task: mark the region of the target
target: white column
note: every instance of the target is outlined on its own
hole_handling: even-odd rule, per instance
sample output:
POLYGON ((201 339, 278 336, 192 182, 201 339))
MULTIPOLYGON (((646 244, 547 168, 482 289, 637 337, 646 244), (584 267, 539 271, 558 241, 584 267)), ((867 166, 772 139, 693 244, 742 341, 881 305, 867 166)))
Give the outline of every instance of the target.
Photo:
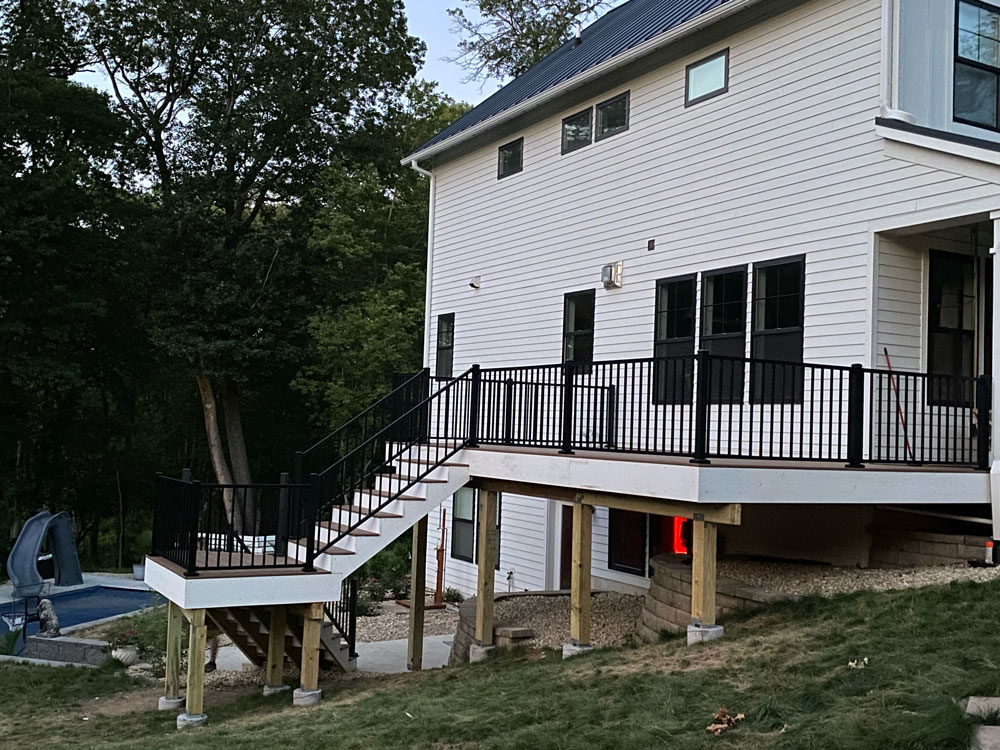
MULTIPOLYGON (((1000 365, 1000 327, 1000 292, 996 287, 1000 279, 1000 211, 994 211, 990 216, 993 223, 993 243, 990 251, 993 265, 994 287, 992 306, 993 333, 991 345, 993 369, 991 408, 991 440, 990 457, 991 461, 990 480, 990 488, 994 539, 1000 539, 1000 380, 997 376, 997 370, 1000 365)), ((986 429, 987 425, 980 421, 979 429, 986 429)))

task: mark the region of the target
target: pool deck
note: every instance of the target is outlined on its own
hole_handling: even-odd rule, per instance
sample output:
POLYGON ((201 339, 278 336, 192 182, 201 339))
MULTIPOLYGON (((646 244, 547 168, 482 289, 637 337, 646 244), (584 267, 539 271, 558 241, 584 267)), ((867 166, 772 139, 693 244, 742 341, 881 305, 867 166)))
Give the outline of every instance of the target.
MULTIPOLYGON (((58 594, 92 588, 98 586, 139 591, 149 591, 153 590, 143 581, 137 581, 129 574, 83 573, 84 582, 78 586, 56 587, 52 585, 43 593, 43 597, 47 595, 58 594)), ((14 601, 13 584, 7 583, 0 586, 0 606, 14 601)))

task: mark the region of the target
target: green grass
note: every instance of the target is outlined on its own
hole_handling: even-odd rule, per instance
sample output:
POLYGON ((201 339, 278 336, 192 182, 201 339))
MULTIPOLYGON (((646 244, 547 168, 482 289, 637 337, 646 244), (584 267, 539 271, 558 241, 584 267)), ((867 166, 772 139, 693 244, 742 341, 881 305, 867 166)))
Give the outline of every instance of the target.
POLYGON ((556 653, 514 653, 465 668, 383 678, 327 682, 323 704, 313 709, 290 709, 288 695, 265 699, 252 690, 208 709, 210 724, 179 736, 173 729, 173 716, 150 711, 82 720, 94 695, 118 696, 135 687, 120 672, 48 669, 4 665, 0 672, 0 746, 29 746, 43 736, 47 747, 147 749, 210 747, 220 750, 269 746, 288 748, 377 748, 566 750, 572 748, 782 749, 829 748, 966 750, 972 729, 956 702, 969 694, 1000 695, 1000 583, 955 585, 905 592, 808 599, 726 622, 725 640, 689 649, 678 639, 636 648, 598 651, 564 663, 556 653), (715 710, 721 705, 747 716, 738 728, 717 738, 704 732, 715 710), (848 661, 869 657, 866 669, 848 669, 848 661))

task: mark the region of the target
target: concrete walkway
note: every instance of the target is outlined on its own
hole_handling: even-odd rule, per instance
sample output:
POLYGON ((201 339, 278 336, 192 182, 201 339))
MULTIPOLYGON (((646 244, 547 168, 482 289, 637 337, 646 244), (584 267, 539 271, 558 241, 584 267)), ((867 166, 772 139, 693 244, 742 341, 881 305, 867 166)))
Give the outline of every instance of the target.
MULTIPOLYGON (((407 672, 407 639, 358 643, 357 648, 359 654, 357 665, 358 671, 390 674, 407 672)), ((423 669, 441 668, 446 665, 454 635, 424 637, 423 669)), ((238 648, 234 646, 221 647, 216 661, 219 670, 230 671, 239 671, 250 663, 238 648)))

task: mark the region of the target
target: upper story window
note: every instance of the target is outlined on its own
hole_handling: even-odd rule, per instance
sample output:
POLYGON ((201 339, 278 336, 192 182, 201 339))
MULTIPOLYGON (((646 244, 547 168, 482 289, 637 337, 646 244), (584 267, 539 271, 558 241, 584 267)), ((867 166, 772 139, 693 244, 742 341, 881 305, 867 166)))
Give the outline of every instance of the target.
POLYGON ((451 378, 453 373, 454 333, 455 317, 454 313, 438 315, 437 328, 436 365, 435 376, 445 378, 451 378))
POLYGON ((564 347, 563 362, 588 363, 593 361, 595 294, 594 289, 586 291, 567 294, 564 301, 564 347))
POLYGON ((523 168, 523 137, 499 147, 498 152, 498 179, 500 179, 521 172, 523 168))
POLYGON ((958 14, 954 90, 954 117, 956 121, 996 130, 998 126, 998 92, 1000 77, 1000 9, 988 5, 960 0, 958 4, 958 14))
POLYGON ((571 152, 590 144, 592 140, 592 107, 566 118, 562 122, 562 155, 571 152))
POLYGON ((629 91, 596 105, 596 125, 595 140, 600 140, 629 129, 629 91))
POLYGON ((688 66, 686 70, 685 107, 690 106, 722 94, 728 90, 729 74, 729 48, 688 66))

